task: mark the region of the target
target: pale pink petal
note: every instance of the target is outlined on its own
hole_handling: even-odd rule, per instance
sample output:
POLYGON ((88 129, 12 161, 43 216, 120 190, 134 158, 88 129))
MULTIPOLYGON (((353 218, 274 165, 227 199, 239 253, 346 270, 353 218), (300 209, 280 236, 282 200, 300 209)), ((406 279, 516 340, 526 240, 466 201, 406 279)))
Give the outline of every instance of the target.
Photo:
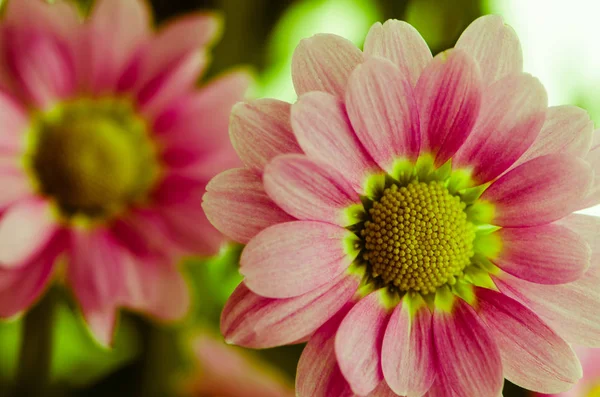
POLYGON ((269 195, 280 207, 293 216, 302 220, 314 220, 327 222, 342 226, 347 226, 356 222, 344 211, 349 207, 356 204, 361 205, 360 198, 343 176, 327 166, 316 163, 302 155, 284 155, 276 158, 266 167, 263 179, 266 191, 269 195))
POLYGON ((403 75, 407 77, 412 86, 416 85, 420 75, 432 58, 432 54, 425 41, 416 29, 409 24, 403 21, 393 20, 387 20, 383 25, 379 22, 375 23, 371 28, 365 40, 364 47, 364 53, 367 55, 384 57, 396 64, 401 71, 403 75))
POLYGON ((28 309, 33 303, 43 292, 49 283, 56 259, 64 250, 66 245, 65 236, 59 233, 45 245, 39 253, 23 266, 18 268, 10 269, 0 267, 0 317, 5 318, 11 317, 20 313, 28 309))
POLYGON ((518 38, 514 30, 510 26, 505 25, 501 16, 493 15, 486 15, 475 20, 463 33, 456 44, 456 48, 464 50, 477 60, 480 66, 484 80, 488 85, 506 76, 522 72, 523 66, 523 56, 521 46, 518 38))
POLYGON ((581 209, 592 207, 600 204, 600 145, 589 152, 585 159, 590 165, 594 171, 594 178, 591 189, 583 201, 578 207, 581 209))
POLYGON ((497 345, 473 309, 465 302, 457 297, 451 314, 436 308, 433 319, 434 340, 438 357, 439 380, 457 396, 497 396, 501 393, 503 385, 503 373, 500 353, 497 345))
POLYGON ((202 206, 209 221, 221 232, 236 241, 246 243, 262 230, 272 225, 292 220, 293 218, 282 210, 269 198, 264 190, 261 177, 250 170, 244 169, 234 169, 219 174, 207 185, 202 206))
POLYGON ((189 288, 179 270, 170 264, 156 263, 136 260, 133 256, 127 254, 119 264, 123 267, 122 271, 124 279, 123 283, 122 296, 119 301, 123 305, 135 310, 150 314, 161 320, 172 321, 181 319, 188 313, 190 306, 189 288))
POLYGON ((41 108, 49 108, 58 100, 74 94, 76 86, 76 78, 74 61, 67 45, 59 39, 38 31, 23 31, 6 27, 4 34, 6 41, 6 60, 8 69, 14 77, 15 83, 19 88, 15 91, 26 100, 41 108))
POLYGON ((389 320, 389 312, 383 300, 387 290, 381 289, 370 294, 360 300, 349 312, 341 323, 335 337, 335 351, 341 371, 355 393, 359 395, 366 395, 375 389, 384 378, 381 366, 381 351, 386 328, 389 320))
POLYGON ((594 265, 581 279, 572 283, 552 286, 542 285, 521 280, 508 274, 503 274, 493 279, 501 292, 521 302, 535 313, 568 342, 585 346, 600 347, 600 301, 600 292, 598 288, 600 284, 600 267, 594 265))
POLYGON ((363 192, 365 179, 369 173, 379 169, 359 141, 351 127, 346 111, 342 102, 329 94, 318 92, 313 92, 302 96, 292 107, 292 126, 299 143, 303 150, 310 158, 328 164, 343 174, 357 192, 363 192))
POLYGON ((560 153, 564 153, 579 157, 585 157, 589 151, 591 146, 593 127, 593 123, 590 119, 589 114, 583 109, 573 106, 557 106, 548 108, 545 122, 537 139, 527 151, 511 168, 513 168, 534 158, 550 154, 560 153))
POLYGON ((3 23, 9 25, 34 28, 47 34, 57 35, 64 39, 72 37, 79 27, 81 19, 78 15, 77 8, 75 5, 63 0, 55 2, 52 5, 45 1, 35 0, 19 0, 7 2, 3 23), (30 23, 35 20, 35 24, 30 23))
POLYGON ((382 351, 382 369, 387 383, 396 394, 410 396, 422 396, 431 388, 436 376, 436 368, 432 329, 432 313, 423 301, 413 300, 406 294, 402 301, 395 309, 391 317, 384 336, 382 351), (419 308, 413 305, 423 303, 419 308))
POLYGON ((240 259, 240 273, 245 276, 245 284, 254 292, 266 297, 277 298, 288 298, 304 294, 330 282, 349 267, 358 252, 348 252, 348 239, 353 237, 352 233, 341 227, 321 222, 305 221, 295 221, 272 226, 259 233, 246 246, 240 259))
POLYGON ((280 154, 291 153, 301 153, 301 150, 292 131, 290 120, 290 103, 271 99, 258 99, 234 106, 231 115, 230 129, 231 141, 239 156, 246 166, 260 172, 271 159, 280 154))
POLYGON ((221 317, 221 331, 228 343, 232 343, 251 348, 267 348, 295 343, 311 334, 326 322, 352 298, 358 287, 360 279, 353 275, 344 274, 338 277, 330 283, 301 296, 285 299, 271 299, 254 294, 244 284, 240 284, 226 304, 221 317))
POLYGON ((494 263, 503 270, 515 276, 525 280, 541 284, 563 284, 577 280, 586 272, 590 264, 591 256, 591 249, 584 239, 566 227, 552 224, 548 224, 540 226, 527 228, 502 228, 495 233, 500 239, 502 248, 497 257, 491 258, 494 263))
POLYGON ((409 81, 392 62, 382 58, 373 57, 367 60, 355 69, 350 78, 346 98, 348 114, 355 132, 359 139, 370 154, 381 167, 389 172, 393 171, 393 164, 396 159, 414 159, 418 156, 421 142, 419 131, 419 114, 413 91, 409 81))
POLYGON ((13 267, 20 266, 29 261, 43 249, 47 243, 58 230, 58 225, 52 213, 49 203, 41 199, 35 198, 31 198, 17 203, 5 210, 0 219, 0 267, 13 267))
POLYGON ((234 104, 243 99, 251 79, 250 75, 244 71, 231 71, 212 81, 207 85, 199 90, 191 93, 176 100, 155 119, 153 130, 159 140, 166 146, 172 149, 187 150, 193 153, 205 154, 223 146, 230 146, 228 133, 230 112, 234 104))
POLYGON ((600 217, 580 214, 572 214, 560 220, 558 223, 567 227, 575 232, 584 239, 591 248, 594 255, 600 254, 600 217))
POLYGON ((0 186, 2 186, 2 190, 0 192, 0 211, 4 211, 8 207, 17 202, 28 198, 35 194, 30 178, 23 169, 16 164, 18 160, 15 160, 15 164, 7 165, 0 167, 0 186))
POLYGON ((89 88, 95 93, 101 93, 115 89, 118 81, 126 65, 132 58, 139 46, 151 36, 151 20, 150 9, 144 0, 101 0, 96 3, 91 15, 87 33, 89 37, 85 51, 89 52, 88 68, 82 77, 88 81, 89 88))
POLYGON ((501 353, 504 374, 507 379, 524 388, 543 393, 555 393, 569 390, 582 377, 582 370, 579 361, 570 346, 534 313, 516 301, 500 293, 489 289, 477 288, 478 308, 480 317, 488 327, 489 332, 497 343, 501 353))
POLYGON ((338 363, 335 352, 335 335, 341 322, 352 307, 352 303, 349 303, 312 335, 301 356, 298 365, 296 384, 297 397, 355 397, 348 383, 341 372, 338 363))
POLYGON ((111 344, 115 325, 115 313, 125 280, 123 270, 124 252, 108 231, 97 229, 92 231, 82 230, 71 230, 71 238, 68 256, 68 281, 80 305, 85 319, 95 337, 105 345, 111 344))
POLYGON ((493 224, 505 227, 535 226, 555 221, 564 217, 576 210, 581 198, 588 192, 593 175, 589 165, 582 160, 566 154, 557 154, 536 158, 516 168, 504 175, 490 186, 483 194, 481 198, 490 202, 495 206, 493 224))
POLYGON ((436 155, 435 162, 438 166, 442 165, 453 156, 466 140, 471 132, 479 115, 482 95, 482 84, 480 71, 474 60, 461 50, 450 50, 436 56, 424 71, 417 83, 415 94, 418 105, 421 129, 422 151, 436 155))
POLYGON ((29 126, 29 118, 23 106, 17 102, 17 100, 7 93, 0 91, 0 123, 3 127, 0 131, 0 155, 19 155, 23 149, 23 136, 29 126))
POLYGON ((537 138, 544 122, 547 105, 547 97, 545 89, 537 79, 527 74, 509 75, 493 84, 484 91, 479 118, 469 137, 453 159, 453 167, 458 168, 466 168, 472 171, 473 178, 480 183, 485 183, 499 176, 518 160, 529 148, 537 138))
POLYGON ((295 50, 292 59, 292 78, 296 92, 299 96, 310 91, 323 91, 343 99, 348 79, 353 69, 363 61, 363 54, 355 45, 345 38, 332 34, 318 34, 310 38, 302 40, 295 50))

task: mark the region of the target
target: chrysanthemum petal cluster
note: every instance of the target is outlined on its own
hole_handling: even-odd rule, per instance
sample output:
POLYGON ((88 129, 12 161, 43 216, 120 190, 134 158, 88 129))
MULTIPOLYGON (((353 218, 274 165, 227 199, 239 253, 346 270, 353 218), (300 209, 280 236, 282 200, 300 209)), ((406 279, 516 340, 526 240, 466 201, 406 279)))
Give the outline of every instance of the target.
POLYGON ((600 203, 599 137, 585 111, 571 106, 548 107, 545 89, 537 79, 523 72, 521 48, 516 33, 497 16, 485 16, 471 23, 454 48, 434 56, 416 30, 404 22, 390 21, 372 26, 362 51, 338 35, 318 35, 300 42, 293 58, 292 75, 299 100, 292 105, 267 98, 234 106, 230 128, 231 139, 244 166, 221 173, 208 184, 203 206, 210 221, 226 235, 246 245, 241 258, 242 282, 223 311, 221 329, 229 342, 256 349, 309 341, 298 366, 297 389, 298 396, 500 396, 504 378, 531 390, 552 394, 570 389, 581 376, 581 366, 569 343, 600 346, 599 284, 600 280, 600 219, 573 213, 600 203))

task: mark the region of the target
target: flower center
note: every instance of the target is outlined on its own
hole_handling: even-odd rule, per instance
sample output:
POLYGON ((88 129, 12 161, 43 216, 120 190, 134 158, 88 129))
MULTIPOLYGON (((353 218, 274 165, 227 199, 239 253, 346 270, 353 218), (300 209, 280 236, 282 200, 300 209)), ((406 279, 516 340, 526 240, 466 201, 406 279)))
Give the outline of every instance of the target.
POLYGON ((369 211, 370 219, 366 221, 361 232, 365 248, 362 256, 370 265, 372 277, 381 277, 386 284, 392 284, 402 291, 416 291, 427 294, 435 292, 437 288, 447 283, 453 285, 474 254, 473 244, 475 237, 475 226, 468 222, 465 211, 466 205, 459 197, 452 195, 442 183, 437 181, 427 183, 414 181, 403 187, 395 185, 385 189, 381 198, 373 203, 373 207, 369 211))
POLYGON ((126 102, 114 100, 82 100, 63 104, 49 112, 38 115, 32 127, 32 143, 27 160, 41 194, 49 196, 55 201, 63 216, 70 218, 83 215, 87 218, 109 218, 132 203, 143 199, 156 181, 159 169, 152 143, 148 138, 146 125, 126 102))

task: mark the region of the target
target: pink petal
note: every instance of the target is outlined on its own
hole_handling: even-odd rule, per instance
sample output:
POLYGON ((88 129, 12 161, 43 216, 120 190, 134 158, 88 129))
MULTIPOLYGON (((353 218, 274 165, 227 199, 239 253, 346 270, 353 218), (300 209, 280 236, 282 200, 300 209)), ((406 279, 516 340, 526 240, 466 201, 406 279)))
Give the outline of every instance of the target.
POLYGON ((27 199, 35 194, 30 178, 21 167, 16 164, 14 165, 7 165, 0 168, 0 184, 3 188, 0 194, 0 211, 4 211, 8 207, 21 200, 27 199))
POLYGON ((272 225, 292 220, 293 218, 280 209, 265 193, 260 176, 247 169, 234 169, 219 174, 207 185, 202 206, 209 221, 221 232, 236 241, 246 243, 262 230, 272 225))
POLYGON ((58 225, 51 212, 49 203, 41 199, 32 198, 25 201, 18 202, 4 211, 0 219, 0 266, 9 267, 13 267, 20 266, 29 261, 43 249, 47 242, 51 239, 58 229, 58 225))
POLYGON ((192 92, 174 102, 155 119, 153 130, 168 148, 187 149, 195 153, 203 154, 225 146, 230 147, 228 133, 230 113, 234 104, 243 99, 251 79, 250 75, 244 71, 235 71, 227 73, 211 82, 200 90, 192 92))
POLYGON ((589 163, 592 168, 594 172, 594 179, 592 183, 592 187, 583 201, 578 207, 581 209, 592 207, 600 204, 600 145, 589 152, 585 159, 589 163))
POLYGON ((230 129, 231 141, 239 156, 246 166, 261 172, 266 164, 277 155, 288 153, 302 153, 293 134, 290 122, 290 103, 271 99, 258 99, 234 106, 231 115, 230 129))
POLYGON ((6 28, 4 32, 7 41, 6 56, 7 65, 19 88, 17 92, 22 95, 28 101, 41 108, 47 108, 51 106, 58 100, 73 94, 76 86, 75 64, 69 49, 65 43, 56 38, 37 31, 20 31, 16 29, 6 28))
POLYGON ((302 354, 298 366, 296 381, 296 391, 298 397, 355 397, 348 383, 344 377, 339 367, 335 352, 335 335, 341 322, 352 307, 352 303, 349 303, 320 328, 311 337, 302 354))
POLYGON ((122 296, 120 300, 124 306, 150 314, 161 320, 169 321, 180 320, 188 313, 190 306, 189 288, 181 274, 176 267, 169 264, 153 263, 137 260, 132 256, 127 256, 121 262, 122 270, 124 278, 122 296))
POLYGON ((343 176, 325 165, 318 164, 302 155, 284 155, 276 158, 266 167, 263 180, 267 193, 279 206, 291 215, 302 220, 314 220, 327 222, 341 226, 347 226, 357 222, 349 218, 344 210, 355 204, 361 205, 360 198, 343 176))
POLYGON ((34 28, 45 33, 58 36, 64 39, 71 37, 77 31, 80 24, 80 18, 78 14, 76 6, 66 1, 61 1, 50 4, 44 1, 36 0, 19 0, 15 1, 8 1, 4 15, 3 24, 10 25, 34 28), (31 21, 35 21, 35 25, 31 25, 31 21))
POLYGON ((526 163, 507 173, 489 187, 483 194, 481 199, 491 202, 495 207, 495 216, 492 222, 496 225, 506 227, 518 227, 539 225, 555 221, 564 217, 575 210, 580 200, 589 189, 592 178, 592 169, 582 160, 566 154, 557 154, 537 158, 526 163))
POLYGON ((20 155, 23 150, 23 135, 29 126, 29 118, 23 106, 17 102, 17 100, 7 93, 0 91, 0 121, 2 128, 0 131, 0 155, 20 155))
POLYGON ((240 260, 240 273, 245 276, 245 284, 254 292, 266 297, 277 298, 288 298, 304 294, 330 282, 349 267, 357 253, 350 253, 346 247, 348 239, 353 237, 352 233, 341 227, 325 223, 309 221, 295 221, 272 226, 259 233, 246 245, 240 260))
POLYGON ((310 38, 302 40, 294 52, 292 62, 292 78, 296 92, 299 96, 310 91, 323 91, 343 99, 350 72, 363 61, 363 54, 356 46, 346 39, 333 34, 318 34, 310 38))
POLYGON ((465 302, 460 299, 456 299, 452 312, 448 313, 436 308, 433 319, 434 340, 438 357, 439 370, 438 374, 440 382, 453 391, 453 395, 460 396, 500 396, 503 385, 503 376, 501 359, 498 347, 488 331, 471 307, 465 302))
POLYGON ((534 313, 516 301, 500 293, 489 289, 477 288, 476 293, 478 300, 479 316, 488 327, 489 332, 497 343, 500 349, 505 377, 514 383, 527 389, 545 393, 556 393, 569 390, 582 376, 581 366, 577 357, 569 345, 534 313))
POLYGON ((600 236, 600 217, 578 214, 572 214, 560 220, 558 223, 567 227, 575 232, 584 239, 591 248, 593 255, 600 254, 600 239, 597 237, 600 236))
POLYGON ((527 74, 520 74, 509 76, 491 85, 484 93, 481 107, 480 116, 469 137, 453 159, 453 167, 470 169, 477 182, 484 183, 494 179, 504 172, 524 154, 537 138, 544 122, 547 105, 547 96, 544 88, 538 80, 527 74))
POLYGON ((85 319, 95 337, 102 343, 106 345, 111 344, 115 323, 115 313, 124 283, 123 263, 126 258, 123 251, 118 245, 117 241, 106 231, 99 229, 91 231, 72 231, 69 253, 68 276, 69 283, 80 305, 85 319))
POLYGON ((542 226, 527 228, 507 228, 501 229, 496 232, 502 243, 502 249, 497 258, 491 258, 494 263, 503 270, 515 276, 525 280, 541 284, 563 284, 577 280, 586 272, 590 264, 591 250, 587 243, 576 233, 563 226, 547 224, 542 226))
POLYGON ((372 26, 365 40, 364 47, 364 54, 372 56, 378 56, 386 58, 396 64, 401 71, 403 75, 407 77, 412 86, 416 85, 420 75, 432 59, 432 54, 427 44, 416 29, 409 24, 403 21, 393 20, 388 20, 383 25, 378 22, 372 26))
POLYGON ((90 88, 93 92, 98 93, 114 90, 119 79, 126 65, 132 58, 139 46, 151 36, 151 18, 149 6, 142 0, 123 1, 119 0, 99 0, 95 6, 89 22, 89 39, 87 51, 89 51, 88 70, 85 71, 84 78, 89 81, 90 88))
POLYGON ((522 72, 523 66, 523 56, 519 40, 513 29, 509 26, 504 24, 501 16, 493 15, 488 15, 479 18, 472 23, 463 33, 456 44, 456 48, 464 50, 472 56, 479 63, 482 73, 483 79, 488 85, 509 75, 522 72))
POLYGON ((335 351, 341 371, 355 393, 359 395, 366 395, 373 391, 384 378, 381 366, 381 352, 385 330, 389 320, 389 313, 382 299, 387 290, 381 289, 366 296, 355 305, 341 323, 335 337, 335 351))
POLYGON ((402 301, 395 309, 391 317, 384 336, 382 351, 382 369, 387 383, 397 395, 422 396, 430 389, 436 376, 436 368, 432 329, 432 312, 420 298, 412 299, 406 294, 402 301))
POLYGON ((340 100, 329 94, 318 92, 313 92, 303 95, 292 107, 292 127, 300 145, 305 153, 312 159, 328 164, 342 173, 348 181, 352 183, 353 188, 359 193, 363 191, 363 185, 368 174, 378 169, 374 162, 359 141, 352 129, 343 104, 340 100))
POLYGON ((353 275, 343 274, 329 283, 306 294, 297 297, 285 299, 270 299, 252 293, 243 283, 236 289, 226 304, 221 317, 221 331, 228 343, 232 343, 251 348, 267 348, 295 343, 311 334, 326 322, 352 298, 358 287, 360 279, 353 275))
POLYGON ((418 109, 410 83, 395 65, 383 58, 370 58, 355 69, 350 79, 347 92, 346 99, 348 114, 357 136, 367 150, 381 167, 389 172, 393 170, 393 164, 396 159, 414 159, 418 156, 420 147, 419 120, 418 109))
POLYGON ((573 106, 557 106, 548 108, 545 122, 537 139, 527 151, 511 168, 513 168, 530 160, 539 157, 550 154, 563 153, 579 157, 584 157, 590 150, 592 138, 593 124, 587 112, 580 108, 573 106))
POLYGON ((572 283, 552 286, 542 285, 528 282, 506 274, 494 278, 495 283, 501 292, 524 304, 536 314, 562 337, 568 342, 580 345, 594 347, 600 347, 600 313, 597 309, 600 304, 600 294, 598 288, 600 284, 600 267, 594 266, 580 279, 572 283))
POLYGON ((423 151, 432 153, 436 155, 435 163, 439 166, 451 158, 467 139, 479 115, 482 93, 482 84, 480 72, 476 62, 462 51, 458 50, 450 50, 436 56, 423 73, 418 81, 415 94, 419 110, 423 151))
POLYGON ((28 309, 41 295, 51 279, 55 261, 65 248, 66 242, 63 234, 59 233, 44 246, 35 257, 21 267, 10 269, 0 267, 0 317, 6 318, 14 316, 28 309))

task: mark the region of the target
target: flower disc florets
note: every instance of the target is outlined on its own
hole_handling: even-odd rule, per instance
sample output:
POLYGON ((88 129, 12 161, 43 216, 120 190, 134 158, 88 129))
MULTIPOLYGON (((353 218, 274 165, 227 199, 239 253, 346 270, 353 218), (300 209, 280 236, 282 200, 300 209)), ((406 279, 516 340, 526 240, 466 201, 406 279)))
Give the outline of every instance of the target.
POLYGON ((452 284, 470 262, 473 253, 473 243, 475 236, 475 227, 467 221, 466 204, 457 196, 451 195, 442 182, 435 181, 427 183, 414 181, 405 186, 400 187, 395 184, 385 190, 381 198, 373 203, 373 207, 369 211, 369 220, 365 222, 361 235, 364 240, 363 258, 370 264, 372 277, 381 277, 385 283, 394 285, 402 291, 417 291, 423 293, 433 293, 439 287, 447 283, 452 284))

